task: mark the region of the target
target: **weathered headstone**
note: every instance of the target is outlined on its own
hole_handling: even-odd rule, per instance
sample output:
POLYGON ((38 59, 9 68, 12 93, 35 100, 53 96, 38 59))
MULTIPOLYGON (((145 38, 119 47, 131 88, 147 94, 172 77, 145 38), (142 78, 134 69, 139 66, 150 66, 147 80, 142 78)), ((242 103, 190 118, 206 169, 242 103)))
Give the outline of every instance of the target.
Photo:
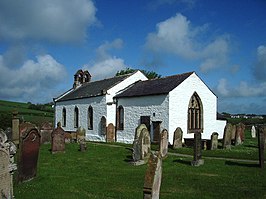
POLYGON ((38 130, 36 126, 30 123, 24 123, 20 125, 20 138, 19 151, 20 149, 18 164, 18 181, 21 182, 32 179, 36 176, 37 172, 37 167, 39 151, 40 143, 40 135, 38 130))
POLYGON ((235 145, 239 145, 243 143, 244 139, 244 137, 245 125, 242 123, 240 123, 236 125, 236 132, 235 141, 235 145))
POLYGON ((173 149, 182 148, 182 144, 183 132, 181 128, 179 127, 177 127, 174 133, 173 145, 173 149))
POLYGON ((227 123, 224 130, 223 141, 223 148, 226 149, 231 149, 231 138, 232 134, 231 136, 232 128, 232 124, 228 123, 227 123))
POLYGON ((17 145, 19 144, 20 138, 20 132, 18 112, 16 111, 15 111, 11 114, 13 114, 12 119, 12 141, 17 145))
POLYGON ((135 132, 135 136, 134 139, 138 139, 143 129, 146 128, 147 129, 146 125, 145 124, 141 124, 136 128, 135 132))
POLYGON ((46 122, 42 124, 40 128, 41 140, 41 144, 51 143, 51 134, 53 130, 53 128, 52 123, 46 122))
POLYGON ((16 148, 14 144, 8 140, 6 135, 2 129, 0 129, 0 192, 1 196, 0 197, 4 199, 5 198, 9 199, 14 198, 13 193, 13 173, 17 168, 15 163, 14 165, 14 160, 13 156, 14 156, 16 152, 16 148))
POLYGON ((51 151, 53 154, 59 152, 65 152, 65 131, 62 129, 60 121, 57 125, 57 128, 53 130, 51 137, 52 135, 52 147, 51 151))
POLYGON ((159 151, 160 153, 162 158, 166 157, 168 152, 168 132, 165 128, 160 134, 159 151))
POLYGON ((111 123, 109 123, 107 127, 106 136, 106 142, 115 142, 115 126, 111 123))
POLYGON ((192 166, 199 166, 204 164, 204 160, 202 158, 202 153, 201 138, 201 133, 194 133, 194 157, 192 162, 191 163, 192 166))
POLYGON ((79 143, 81 141, 85 141, 86 130, 84 128, 80 127, 79 127, 76 132, 77 142, 79 143))
POLYGON ((231 139, 234 143, 235 142, 236 136, 236 125, 233 125, 232 123, 231 134, 231 139))
POLYGON ((254 125, 252 125, 251 132, 251 136, 252 138, 256 138, 256 129, 254 125))
POLYGON ((266 143, 265 145, 266 139, 266 128, 265 126, 263 127, 259 127, 258 132, 258 137, 259 153, 259 162, 260 168, 264 168, 264 159, 265 147, 266 143))
POLYGON ((211 138, 211 150, 216 150, 218 147, 218 134, 219 133, 216 132, 212 133, 211 138))
POLYGON ((159 199, 161 182, 162 176, 162 159, 159 153, 159 156, 155 155, 156 154, 151 154, 148 161, 148 168, 147 168, 145 176, 145 180, 143 190, 143 198, 146 199, 159 199))
POLYGON ((240 136, 242 144, 243 143, 245 139, 245 124, 241 123, 240 122, 241 129, 240 136))

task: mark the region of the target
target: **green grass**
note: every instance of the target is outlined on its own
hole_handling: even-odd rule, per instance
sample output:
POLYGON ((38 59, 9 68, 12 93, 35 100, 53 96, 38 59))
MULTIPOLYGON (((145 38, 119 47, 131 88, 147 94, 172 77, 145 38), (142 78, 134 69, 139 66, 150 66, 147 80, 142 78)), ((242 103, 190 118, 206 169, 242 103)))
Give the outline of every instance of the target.
MULTIPOLYGON (((52 155, 49 150, 51 145, 42 145, 40 151, 37 177, 31 181, 22 183, 14 186, 14 191, 16 199, 44 199, 42 198, 57 199, 61 198, 68 199, 84 199, 82 198, 103 199, 131 199, 142 198, 142 190, 144 182, 144 178, 147 165, 137 166, 132 166, 128 162, 131 156, 131 151, 126 148, 130 145, 112 145, 93 143, 89 142, 87 151, 83 153, 78 151, 78 144, 66 144, 66 153, 56 154, 52 155)), ((266 198, 266 171, 259 168, 257 163, 242 163, 235 161, 217 160, 205 159, 205 164, 200 167, 193 167, 189 165, 192 158, 185 158, 169 155, 163 162, 163 172, 160 199, 186 198, 266 198)), ((231 150, 232 155, 235 150, 231 150)))

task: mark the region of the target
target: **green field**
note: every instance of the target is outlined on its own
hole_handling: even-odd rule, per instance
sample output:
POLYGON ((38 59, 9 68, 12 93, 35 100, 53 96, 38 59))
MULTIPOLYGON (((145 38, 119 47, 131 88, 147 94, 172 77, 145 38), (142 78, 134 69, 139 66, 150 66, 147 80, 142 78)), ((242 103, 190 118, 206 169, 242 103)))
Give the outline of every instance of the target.
MULTIPOLYGON (((67 144, 65 153, 52 155, 49 150, 51 145, 42 145, 40 152, 38 166, 38 174, 36 178, 30 181, 14 186, 14 191, 16 199, 41 199, 45 198, 54 199, 81 199, 85 198, 100 199, 131 199, 142 198, 142 192, 147 165, 137 166, 130 165, 131 151, 127 149, 132 145, 117 144, 109 145, 89 142, 87 151, 83 153, 78 151, 78 143, 67 144)), ((194 167, 190 166, 191 157, 183 157, 169 154, 167 158, 163 160, 163 172, 160 199, 186 198, 266 198, 266 171, 259 168, 257 162, 243 162, 235 160, 216 160, 205 157, 205 165, 198 167, 194 167)), ((230 153, 234 156, 245 151, 245 145, 241 148, 228 151, 220 149, 215 152, 222 154, 230 153)), ((186 149, 191 151, 193 149, 186 149)), ((181 150, 176 152, 183 152, 181 150)))
POLYGON ((11 126, 12 111, 18 111, 20 120, 30 122, 39 125, 44 122, 46 121, 51 122, 53 122, 54 113, 53 112, 53 108, 50 106, 45 106, 45 110, 40 110, 32 109, 29 103, 12 102, 8 101, 0 100, 0 118, 1 122, 0 127, 4 129, 11 126))

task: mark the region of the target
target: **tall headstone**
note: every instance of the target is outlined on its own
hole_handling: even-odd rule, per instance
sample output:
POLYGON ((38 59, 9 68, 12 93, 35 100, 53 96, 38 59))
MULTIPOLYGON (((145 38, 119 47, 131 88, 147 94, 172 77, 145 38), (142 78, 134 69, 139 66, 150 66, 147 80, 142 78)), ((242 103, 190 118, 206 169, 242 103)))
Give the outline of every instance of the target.
POLYGON ((202 158, 202 152, 201 137, 201 133, 194 133, 194 154, 193 161, 191 163, 192 166, 199 166, 204 164, 204 160, 202 158))
POLYGON ((241 129, 240 136, 242 144, 243 143, 245 139, 245 124, 241 123, 240 122, 241 129))
POLYGON ((162 158, 166 157, 168 152, 168 132, 165 128, 160 134, 159 151, 160 153, 162 158))
POLYGON ((251 136, 252 138, 256 138, 256 129, 254 125, 252 125, 251 132, 251 136))
POLYGON ((143 198, 146 199, 159 199, 161 183, 162 175, 162 159, 160 156, 160 155, 151 154, 149 158, 148 165, 145 176, 145 180, 143 190, 143 198))
POLYGON ((19 121, 18 112, 16 111, 15 110, 12 114, 12 141, 17 145, 19 144, 20 138, 19 121))
POLYGON ((53 126, 52 123, 48 122, 46 122, 42 124, 40 128, 41 140, 41 144, 44 144, 51 143, 51 134, 53 130, 53 126))
POLYGON ((236 147, 237 145, 241 145, 242 143, 241 135, 242 131, 242 127, 239 123, 238 125, 237 123, 236 128, 235 143, 236 147))
POLYGON ((60 121, 57 125, 57 128, 54 129, 51 135, 52 137, 52 146, 51 150, 52 154, 59 152, 65 152, 65 131, 62 129, 60 121))
POLYGON ((264 166, 264 158, 265 160, 264 155, 265 151, 266 133, 266 128, 265 126, 263 127, 259 127, 258 132, 258 137, 259 153, 259 162, 260 168, 262 168, 263 170, 264 166))
POLYGON ((216 150, 218 147, 218 134, 219 133, 216 132, 212 133, 211 138, 211 150, 216 150))
POLYGON ((231 136, 232 128, 232 124, 228 123, 227 123, 224 130, 223 141, 223 148, 226 149, 231 149, 231 138, 232 134, 231 136))
POLYGON ((36 126, 30 123, 24 123, 20 125, 20 139, 19 150, 18 171, 18 181, 21 182, 33 179, 37 174, 37 166, 39 153, 40 143, 40 135, 38 130, 36 126))
POLYGON ((16 152, 16 147, 14 143, 10 141, 8 141, 8 139, 6 135, 3 130, 0 129, 0 190, 1 198, 7 198, 9 199, 14 198, 13 193, 13 174, 14 172, 17 168, 16 164, 14 164, 14 156, 16 152))
POLYGON ((177 127, 174 133, 173 144, 173 149, 182 148, 182 144, 183 132, 181 128, 179 127, 177 127))
POLYGON ((231 134, 231 138, 232 142, 235 142, 236 136, 236 125, 233 125, 232 123, 231 134))
POLYGON ((115 142, 115 126, 111 123, 109 123, 107 127, 106 136, 106 142, 115 142))

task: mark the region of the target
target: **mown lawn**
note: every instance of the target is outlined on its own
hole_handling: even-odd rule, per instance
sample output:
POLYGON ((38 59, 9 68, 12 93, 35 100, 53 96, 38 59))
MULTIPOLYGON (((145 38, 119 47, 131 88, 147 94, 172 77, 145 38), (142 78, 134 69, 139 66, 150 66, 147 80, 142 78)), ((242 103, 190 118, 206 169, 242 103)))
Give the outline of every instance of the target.
MULTIPOLYGON (((54 199, 81 199, 85 198, 110 199, 135 199, 143 198, 142 194, 145 172, 148 165, 137 166, 133 166, 128 163, 131 156, 131 151, 127 149, 128 145, 111 145, 93 143, 89 142, 87 151, 83 153, 78 151, 78 144, 67 144, 65 153, 52 155, 49 150, 51 145, 41 145, 38 168, 38 176, 33 180, 14 186, 14 194, 17 199, 41 199, 45 198, 54 199)), ((161 190, 160 195, 160 199, 188 198, 266 198, 266 171, 259 168, 257 163, 245 163, 234 161, 205 159, 205 164, 200 167, 193 167, 189 165, 192 158, 185 158, 169 155, 163 162, 163 173, 161 190)), ((230 152, 234 155, 234 149, 230 152)))

